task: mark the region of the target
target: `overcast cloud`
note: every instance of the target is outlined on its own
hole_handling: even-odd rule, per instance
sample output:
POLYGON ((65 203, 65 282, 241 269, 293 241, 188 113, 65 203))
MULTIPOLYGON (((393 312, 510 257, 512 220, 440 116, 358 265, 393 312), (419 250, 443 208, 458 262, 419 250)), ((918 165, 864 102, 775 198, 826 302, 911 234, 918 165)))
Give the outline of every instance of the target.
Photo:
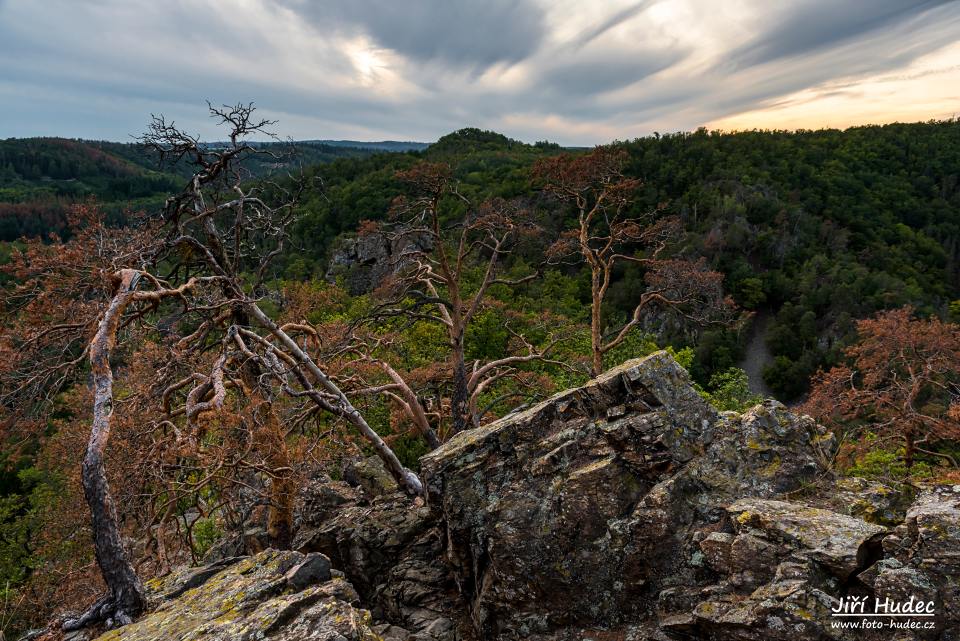
POLYGON ((48 135, 124 140, 141 131, 152 113, 163 113, 208 138, 215 131, 204 117, 204 102, 255 101, 266 114, 279 120, 278 133, 300 139, 330 138, 432 140, 459 127, 479 125, 527 141, 550 139, 566 144, 591 144, 701 126, 729 128, 847 126, 851 124, 950 117, 960 111, 960 1, 848 0, 609 0, 323 0, 0 0, 0 137, 48 135))

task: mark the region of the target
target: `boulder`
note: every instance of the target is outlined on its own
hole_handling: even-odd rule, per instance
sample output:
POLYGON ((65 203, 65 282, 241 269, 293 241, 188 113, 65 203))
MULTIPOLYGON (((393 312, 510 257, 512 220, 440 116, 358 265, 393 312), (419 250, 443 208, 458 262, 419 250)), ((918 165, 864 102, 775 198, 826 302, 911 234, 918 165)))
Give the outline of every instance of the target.
POLYGON ((293 553, 267 550, 251 558, 222 555, 215 565, 179 571, 149 584, 155 609, 141 621, 104 637, 116 639, 352 639, 404 641, 600 641, 610 639, 634 641, 960 641, 960 486, 933 486, 919 492, 862 479, 834 479, 828 466, 837 443, 831 433, 771 400, 742 413, 716 413, 698 394, 685 371, 665 352, 626 363, 578 388, 479 428, 463 432, 421 460, 428 501, 410 499, 379 480, 378 461, 349 466, 346 476, 364 489, 320 477, 305 487, 298 500, 293 553), (847 597, 934 601, 936 616, 928 630, 856 630, 837 627, 831 610, 847 597))
POLYGON ((398 492, 398 485, 396 481, 386 468, 381 459, 377 455, 350 462, 344 474, 355 480, 367 498, 373 498, 398 492))
POLYGON ((652 514, 660 509, 649 497, 657 484, 670 478, 712 440, 711 427, 718 415, 691 387, 687 373, 664 352, 627 363, 575 390, 566 391, 522 412, 474 430, 462 432, 420 461, 432 502, 442 506, 450 547, 448 553, 464 580, 477 630, 486 639, 503 632, 529 634, 575 623, 617 622, 646 609, 649 559, 670 556, 661 544, 673 519, 652 514), (646 540, 632 542, 638 508, 645 523, 646 540))
POLYGON ((465 608, 459 595, 455 576, 444 560, 444 535, 438 513, 427 506, 418 505, 401 493, 376 498, 369 504, 347 504, 317 526, 301 528, 294 537, 294 548, 303 553, 322 553, 330 558, 333 566, 343 571, 376 617, 398 625, 412 634, 412 639, 429 641, 434 639, 448 641, 463 636, 455 630, 469 624, 463 614, 465 608))
MULTIPOLYGON (((696 624, 691 607, 699 602, 689 586, 706 585, 731 558, 734 532, 719 533, 727 522, 726 505, 743 496, 771 497, 797 489, 823 471, 817 461, 831 446, 832 438, 809 419, 796 416, 772 401, 742 415, 721 416, 694 390, 687 373, 664 351, 617 367, 578 389, 566 391, 524 411, 485 426, 459 434, 421 460, 431 502, 442 509, 450 557, 469 601, 470 613, 481 639, 588 634, 591 629, 625 630, 663 616, 674 632, 696 624)), ((773 559, 763 570, 777 567, 770 543, 743 538, 739 546, 744 562, 773 559)))
POLYGON ((325 579, 321 574, 313 573, 316 582, 307 581, 305 575, 296 569, 315 562, 296 552, 268 550, 259 554, 217 566, 214 572, 189 570, 147 583, 156 606, 151 612, 133 624, 112 630, 99 637, 97 641, 231 641, 259 639, 273 641, 376 641, 370 613, 355 607, 358 597, 351 585, 342 578, 325 579))
POLYGON ((727 508, 738 530, 759 530, 771 539, 784 542, 789 546, 796 546, 805 555, 825 566, 841 580, 845 580, 853 573, 863 569, 870 558, 871 553, 876 554, 882 536, 887 529, 858 519, 827 510, 777 500, 741 499, 727 508))
POLYGON ((288 585, 295 590, 301 590, 312 584, 327 581, 332 578, 330 559, 322 554, 314 552, 306 555, 304 559, 288 570, 285 576, 288 585))
POLYGON ((828 499, 828 505, 832 510, 860 518, 868 522, 884 526, 892 526, 904 521, 906 514, 916 495, 915 489, 907 485, 886 484, 858 477, 837 478, 832 487, 825 492, 828 499))
POLYGON ((960 485, 939 485, 924 488, 907 511, 905 521, 883 540, 883 548, 889 560, 875 571, 867 575, 868 580, 872 578, 877 598, 901 601, 910 597, 935 603, 936 629, 925 634, 920 632, 910 639, 940 638, 951 641, 960 640, 960 485))

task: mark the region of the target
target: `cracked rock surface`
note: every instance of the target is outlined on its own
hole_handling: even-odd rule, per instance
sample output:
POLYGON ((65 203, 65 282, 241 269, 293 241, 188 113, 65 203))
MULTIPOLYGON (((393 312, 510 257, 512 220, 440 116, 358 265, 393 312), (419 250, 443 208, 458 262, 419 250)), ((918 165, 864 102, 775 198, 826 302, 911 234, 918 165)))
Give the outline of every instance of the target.
POLYGON ((826 465, 837 446, 833 434, 772 400, 741 414, 715 412, 695 391, 686 372, 665 351, 627 363, 584 385, 493 423, 461 433, 422 459, 422 474, 430 492, 426 504, 357 479, 358 488, 326 478, 307 485, 300 498, 293 551, 224 558, 209 566, 185 570, 149 584, 157 607, 137 623, 106 634, 102 639, 206 641, 265 639, 427 641, 960 641, 960 486, 896 487, 862 479, 835 479, 826 465), (934 602, 927 629, 843 629, 831 612, 848 599, 934 602))
POLYGON ((296 552, 268 550, 256 555, 218 563, 214 572, 190 571, 147 583, 157 605, 151 612, 133 624, 109 632, 99 637, 98 641, 244 641, 258 639, 277 641, 375 641, 380 638, 372 630, 370 613, 355 606, 359 599, 352 586, 342 578, 332 578, 316 570, 324 564, 318 561, 319 555, 308 557, 296 552), (308 576, 317 580, 312 583, 306 580, 308 576), (185 581, 191 586, 183 590, 185 581))

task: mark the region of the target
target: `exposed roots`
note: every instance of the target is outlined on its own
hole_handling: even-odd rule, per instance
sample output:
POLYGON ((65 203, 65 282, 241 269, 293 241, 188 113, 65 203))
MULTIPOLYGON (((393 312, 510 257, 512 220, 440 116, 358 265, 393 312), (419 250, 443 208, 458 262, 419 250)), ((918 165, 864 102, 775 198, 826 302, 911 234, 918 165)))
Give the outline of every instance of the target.
POLYGON ((140 613, 143 607, 135 609, 128 604, 121 605, 113 594, 108 593, 97 600, 80 617, 67 619, 62 623, 62 629, 65 633, 78 630, 102 623, 108 628, 120 627, 132 623, 133 617, 140 613))

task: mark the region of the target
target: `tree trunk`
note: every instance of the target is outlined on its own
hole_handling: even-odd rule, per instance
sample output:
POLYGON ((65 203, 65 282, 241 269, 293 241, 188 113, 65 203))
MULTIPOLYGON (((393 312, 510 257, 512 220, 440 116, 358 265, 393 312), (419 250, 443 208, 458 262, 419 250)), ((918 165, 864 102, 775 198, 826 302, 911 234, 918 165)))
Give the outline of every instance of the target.
POLYGON ((96 559, 109 593, 107 599, 78 620, 70 622, 78 627, 112 616, 119 624, 127 623, 144 609, 146 602, 143 586, 132 565, 122 544, 115 505, 112 499, 104 465, 104 453, 110 435, 113 411, 112 374, 110 355, 115 344, 119 323, 126 307, 132 299, 140 274, 132 270, 122 270, 119 288, 100 322, 97 332, 90 345, 90 360, 95 392, 91 433, 82 467, 82 482, 85 498, 91 512, 96 559))
POLYGON ((270 500, 267 522, 267 532, 271 546, 277 549, 289 549, 292 542, 293 530, 293 509, 295 490, 292 467, 283 429, 276 414, 269 403, 264 403, 259 407, 265 407, 265 413, 258 426, 260 433, 261 445, 266 455, 266 462, 273 475, 271 479, 270 500))
POLYGON ((592 293, 591 306, 591 364, 592 376, 599 376, 603 369, 602 335, 601 320, 601 312, 602 298, 600 292, 601 285, 600 280, 600 270, 596 267, 592 267, 591 284, 592 293))
POLYGON ((914 458, 916 447, 912 425, 904 431, 905 447, 904 462, 908 472, 912 467, 914 462, 914 458))
POLYGON ((466 370, 462 340, 455 343, 453 349, 453 387, 451 399, 452 431, 455 434, 472 427, 472 420, 470 419, 468 379, 466 370))
POLYGON ((362 435, 372 446, 400 487, 412 495, 423 496, 425 492, 422 481, 417 475, 403 466, 391 448, 369 425, 360 413, 352 404, 340 388, 318 367, 312 358, 255 303, 250 303, 248 308, 257 321, 271 333, 325 390, 337 398, 339 414, 358 429, 362 435))

